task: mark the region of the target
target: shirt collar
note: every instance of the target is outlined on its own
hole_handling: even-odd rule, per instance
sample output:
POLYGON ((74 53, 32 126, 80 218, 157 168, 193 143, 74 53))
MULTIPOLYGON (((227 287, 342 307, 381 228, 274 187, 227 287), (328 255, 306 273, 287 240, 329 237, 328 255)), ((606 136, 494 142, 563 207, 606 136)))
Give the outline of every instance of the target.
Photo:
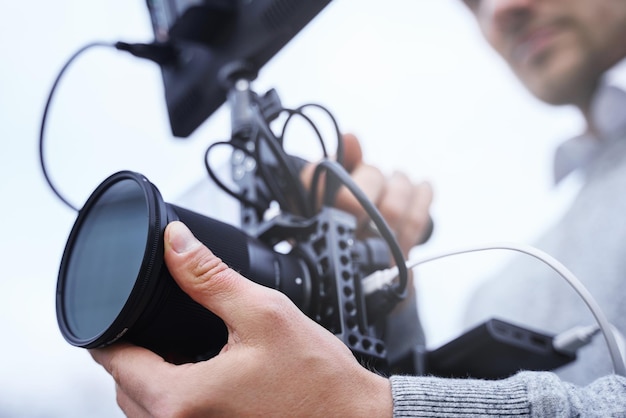
POLYGON ((554 178, 556 183, 560 182, 565 176, 578 169, 585 169, 592 160, 609 144, 618 138, 623 137, 626 131, 626 59, 624 59, 606 72, 601 79, 592 101, 591 108, 591 118, 597 131, 597 135, 593 136, 587 133, 577 136, 566 141, 556 149, 554 164, 554 178))

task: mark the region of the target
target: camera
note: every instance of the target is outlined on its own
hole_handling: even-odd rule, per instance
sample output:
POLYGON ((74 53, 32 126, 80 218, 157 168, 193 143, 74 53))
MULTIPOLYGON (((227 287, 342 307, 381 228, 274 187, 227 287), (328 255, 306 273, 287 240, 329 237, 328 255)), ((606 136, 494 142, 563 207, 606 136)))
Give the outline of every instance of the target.
POLYGON ((222 320, 189 298, 173 281, 163 261, 163 233, 168 222, 182 220, 201 241, 227 264, 251 280, 285 293, 303 312, 337 336, 365 364, 383 373, 428 374, 495 378, 508 376, 520 368, 554 368, 573 360, 575 356, 563 356, 549 347, 551 337, 519 328, 501 321, 489 322, 436 351, 427 351, 414 302, 398 316, 398 304, 405 297, 409 274, 395 237, 376 208, 353 183, 341 165, 343 154, 339 128, 328 110, 337 130, 336 161, 331 161, 322 145, 325 158, 319 163, 309 191, 299 181, 299 171, 307 162, 284 151, 284 137, 271 127, 284 113, 283 129, 292 117, 306 117, 304 108, 284 109, 274 89, 259 95, 251 87, 261 68, 328 4, 331 0, 147 0, 156 41, 145 48, 124 44, 124 49, 157 62, 161 69, 170 124, 174 136, 187 137, 222 104, 227 103, 231 112, 231 139, 208 147, 205 161, 208 174, 224 192, 241 202, 240 227, 232 226, 165 201, 156 186, 141 174, 126 170, 111 175, 96 188, 80 211, 71 232, 61 261, 56 294, 57 317, 61 333, 70 344, 86 348, 102 347, 123 339, 148 348, 174 363, 205 360, 217 354, 227 341, 227 330, 222 320), (358 237, 355 216, 332 207, 338 187, 348 187, 371 218, 377 233, 369 238, 358 237), (208 161, 214 146, 231 146, 230 171, 234 187, 225 185, 208 161), (371 289, 362 286, 366 276, 395 264, 398 277, 391 283, 371 289), (323 201, 318 201, 317 188, 323 188, 323 201), (490 352, 490 362, 484 362, 484 352, 490 352), (277 205, 281 210, 268 216, 277 205))
MULTIPOLYGON (((175 284, 163 262, 163 231, 169 222, 180 219, 223 261, 249 279, 285 293, 302 311, 335 334, 366 362, 386 367, 387 350, 382 331, 385 314, 400 299, 363 292, 359 283, 367 274, 390 265, 388 244, 381 238, 357 239, 355 217, 329 206, 310 202, 296 176, 304 161, 287 154, 269 125, 283 110, 275 90, 259 96, 250 87, 260 67, 326 5, 329 1, 149 1, 148 6, 158 47, 170 49, 169 59, 160 61, 172 130, 175 134, 186 136, 226 100, 231 108, 232 138, 227 144, 232 147, 231 172, 239 190, 223 189, 241 201, 241 229, 165 202, 154 184, 137 172, 121 171, 107 178, 95 190, 80 211, 67 242, 61 263, 57 288, 57 317, 62 334, 70 344, 87 348, 104 346, 122 339, 144 346, 175 362, 206 359, 216 354, 226 342, 226 328, 220 319, 190 299, 175 284), (267 210, 278 201, 281 214, 265 220, 267 210), (290 251, 278 252, 275 247, 289 243, 290 251)), ((336 189, 337 173, 338 165, 330 165, 327 186, 336 189)), ((207 170, 220 183, 207 162, 207 170)))
POLYGON ((226 328, 221 320, 187 296, 174 282, 163 262, 163 232, 168 222, 182 220, 199 239, 227 264, 251 280, 283 292, 304 312, 337 334, 356 352, 363 356, 384 359, 386 346, 370 331, 372 319, 361 316, 365 300, 358 287, 360 277, 387 264, 386 249, 378 240, 358 241, 354 239, 354 218, 328 207, 311 219, 283 219, 278 229, 281 236, 290 236, 298 241, 290 253, 276 252, 268 243, 273 228, 265 230, 263 240, 247 234, 235 227, 165 202, 156 187, 140 174, 124 170, 110 176, 95 190, 82 209, 70 234, 61 264, 57 291, 57 313, 63 335, 71 344, 87 348, 105 346, 122 338, 147 347, 173 361, 192 361, 209 358, 217 353, 227 341, 226 328))

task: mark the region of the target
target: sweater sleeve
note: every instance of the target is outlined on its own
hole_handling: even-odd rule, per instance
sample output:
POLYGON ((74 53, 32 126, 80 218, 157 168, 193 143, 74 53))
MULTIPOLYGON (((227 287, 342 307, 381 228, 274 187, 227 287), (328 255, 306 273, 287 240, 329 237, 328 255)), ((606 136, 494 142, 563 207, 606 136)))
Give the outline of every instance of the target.
POLYGON ((562 381, 555 374, 548 372, 521 372, 514 376, 501 380, 453 379, 417 376, 394 376, 390 377, 393 400, 393 417, 484 417, 505 416, 528 417, 626 417, 626 378, 615 375, 603 377, 585 387, 579 387, 562 381))

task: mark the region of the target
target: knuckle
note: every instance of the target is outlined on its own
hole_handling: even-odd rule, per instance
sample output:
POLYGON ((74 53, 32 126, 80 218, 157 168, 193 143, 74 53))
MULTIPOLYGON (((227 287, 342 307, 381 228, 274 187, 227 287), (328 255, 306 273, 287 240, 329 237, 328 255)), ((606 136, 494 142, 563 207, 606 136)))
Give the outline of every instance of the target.
POLYGON ((280 292, 267 289, 266 296, 262 302, 258 305, 258 313, 263 316, 264 319, 274 324, 288 324, 293 321, 293 316, 300 312, 295 312, 293 303, 291 303, 286 295, 280 292))
POLYGON ((384 186, 385 180, 385 176, 383 172, 377 167, 370 166, 368 171, 367 169, 366 174, 366 180, 374 184, 375 184, 379 185, 377 186, 382 189, 384 186))
POLYGON ((411 230, 418 232, 425 230, 429 221, 429 217, 427 213, 422 211, 415 211, 407 218, 407 227, 411 230))
POLYGON ((416 186, 416 197, 430 204, 433 200, 434 192, 432 185, 428 182, 422 182, 416 186))
POLYGON ((232 285, 233 280, 235 279, 236 273, 224 262, 220 258, 209 252, 203 252, 193 261, 192 274, 195 279, 195 286, 202 288, 219 288, 223 287, 228 288, 232 285))
POLYGON ((400 207, 394 199, 393 201, 389 200, 383 200, 379 205, 379 209, 384 218, 393 226, 397 226, 402 220, 405 215, 403 208, 400 207))

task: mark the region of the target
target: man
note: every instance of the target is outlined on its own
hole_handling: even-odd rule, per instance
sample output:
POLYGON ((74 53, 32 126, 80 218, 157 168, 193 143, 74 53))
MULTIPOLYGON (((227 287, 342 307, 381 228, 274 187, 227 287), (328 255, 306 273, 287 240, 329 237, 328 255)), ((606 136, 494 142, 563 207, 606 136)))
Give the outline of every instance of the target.
MULTIPOLYGON (((165 237, 165 260, 177 283, 194 299, 223 318, 229 329, 228 343, 218 356, 204 362, 175 366, 147 350, 129 345, 119 345, 91 351, 94 358, 116 379, 119 405, 128 416, 250 416, 454 416, 626 416, 626 377, 608 374, 584 388, 576 387, 547 372, 523 372, 501 381, 452 380, 428 377, 396 376, 386 379, 362 368, 341 342, 298 310, 284 295, 246 280, 226 266, 194 238, 184 225, 174 222, 167 227, 165 237)), ((626 0, 484 0, 468 1, 489 41, 511 64, 515 71, 536 95, 554 104, 573 103, 587 116, 593 113, 590 102, 601 75, 626 55, 626 0)), ((393 207, 410 208, 415 188, 403 186, 389 194, 379 190, 382 207, 386 206, 385 196, 394 198, 393 207)), ((590 133, 598 129, 589 116, 590 133)), ((368 179, 364 186, 385 184, 368 179)), ((416 228, 417 237, 423 230, 416 228)))
MULTIPOLYGON (((622 334, 626 332, 626 305, 621 301, 626 293, 626 268, 624 253, 626 246, 626 223, 621 220, 626 210, 626 200, 621 197, 626 181, 626 0, 559 0, 541 1, 519 0, 481 1, 466 0, 488 42, 499 53, 522 82, 536 97, 552 105, 573 105, 579 109, 586 122, 587 132, 562 144, 555 156, 555 177, 557 182, 576 169, 583 175, 584 184, 572 205, 560 221, 543 236, 536 245, 562 262, 576 274, 595 297, 613 324, 622 334)), ((589 325, 595 322, 582 301, 565 282, 543 265, 526 257, 516 260, 493 279, 479 288, 466 317, 472 325, 491 316, 500 316, 540 330, 559 333, 578 325, 589 325)), ((558 371, 561 378, 579 384, 585 384, 611 371, 610 359, 604 340, 598 336, 592 345, 579 350, 577 361, 558 371)))

